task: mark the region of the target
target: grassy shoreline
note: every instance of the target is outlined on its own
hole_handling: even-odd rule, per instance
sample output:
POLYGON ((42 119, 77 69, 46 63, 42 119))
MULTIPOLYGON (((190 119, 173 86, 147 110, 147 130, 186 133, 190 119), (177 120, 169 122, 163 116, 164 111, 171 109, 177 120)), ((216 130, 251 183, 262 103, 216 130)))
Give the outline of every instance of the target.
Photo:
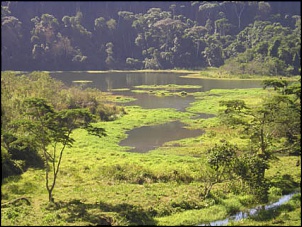
MULTIPOLYGON (((252 75, 248 74, 242 75, 232 75, 227 72, 218 68, 210 67, 203 69, 191 69, 193 70, 185 69, 170 69, 162 70, 160 69, 156 70, 152 69, 134 70, 98 70, 76 71, 41 71, 44 72, 60 73, 63 72, 84 72, 92 74, 96 74, 117 73, 169 73, 175 73, 188 74, 180 77, 187 78, 212 79, 227 80, 259 80, 279 78, 283 78, 284 80, 293 81, 298 79, 302 76, 298 75, 288 77, 280 75, 273 76, 259 75, 252 75)), ((19 72, 24 72, 23 70, 19 72)))

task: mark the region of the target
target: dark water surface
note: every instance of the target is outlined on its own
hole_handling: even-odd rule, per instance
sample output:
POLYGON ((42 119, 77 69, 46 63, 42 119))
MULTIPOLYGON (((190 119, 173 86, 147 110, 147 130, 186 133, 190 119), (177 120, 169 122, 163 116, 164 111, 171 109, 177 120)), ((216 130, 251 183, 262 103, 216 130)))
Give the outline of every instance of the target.
MULTIPOLYGON (((136 93, 130 91, 138 88, 134 86, 143 85, 165 85, 169 84, 186 85, 198 85, 202 88, 194 89, 180 89, 180 91, 195 92, 204 92, 213 89, 257 88, 261 87, 261 81, 257 80, 222 80, 187 78, 179 77, 187 74, 182 73, 160 72, 135 72, 131 73, 127 72, 113 72, 99 73, 77 72, 70 72, 51 72, 50 75, 54 78, 60 80, 69 86, 76 84, 72 81, 83 80, 93 81, 85 84, 85 86, 99 89, 102 91, 111 91, 113 94, 131 96, 137 100, 119 105, 137 105, 147 109, 162 108, 173 108, 179 111, 184 111, 193 102, 195 98, 189 95, 183 97, 179 96, 168 96, 158 97, 154 95, 146 93, 136 93), (121 88, 131 89, 127 91, 112 91, 112 89, 121 89, 121 88)), ((182 123, 177 121, 169 123, 153 126, 146 126, 134 129, 128 132, 128 137, 119 144, 123 146, 135 147, 129 151, 140 152, 146 152, 160 146, 164 143, 169 141, 198 136, 204 133, 200 130, 192 130, 186 129, 182 123)), ((198 118, 208 118, 214 116, 207 114, 199 114, 198 118)))
POLYGON ((113 72, 99 73, 77 72, 71 72, 68 71, 64 72, 51 72, 50 75, 54 78, 58 79, 62 81, 68 85, 73 85, 72 81, 81 80, 88 80, 93 82, 89 83, 89 87, 97 88, 103 91, 109 91, 112 89, 125 88, 134 89, 134 86, 141 85, 165 85, 169 84, 186 85, 199 85, 203 86, 199 89, 195 89, 198 91, 208 91, 216 88, 223 89, 246 88, 257 88, 261 87, 261 81, 257 80, 222 80, 187 78, 179 77, 187 74, 183 73, 179 73, 163 72, 159 73, 155 72, 135 72, 131 73, 127 72, 113 72))
MULTIPOLYGON (((54 78, 62 81, 67 85, 74 85, 73 81, 82 80, 88 80, 93 82, 84 85, 90 87, 99 89, 102 91, 110 91, 113 89, 117 89, 126 88, 132 90, 136 89, 135 86, 142 85, 165 85, 169 84, 186 85, 198 85, 202 88, 194 89, 180 89, 180 91, 195 92, 201 92, 208 91, 212 89, 223 89, 246 88, 259 88, 261 85, 259 80, 222 80, 187 78, 179 77, 187 74, 183 73, 179 73, 163 72, 159 73, 155 72, 135 72, 131 73, 127 72, 90 73, 86 72, 71 72, 67 71, 65 72, 51 72, 50 75, 54 78)), ((159 97, 149 94, 136 93, 129 91, 112 91, 113 94, 131 96, 137 99, 137 100, 122 105, 137 105, 146 108, 174 108, 180 111, 184 111, 188 107, 190 103, 194 101, 194 97, 189 95, 184 97, 176 96, 169 96, 159 97)))
POLYGON ((190 130, 183 127, 186 125, 178 121, 152 126, 145 126, 131 130, 127 133, 128 137, 124 140, 121 141, 119 145, 124 146, 131 146, 135 145, 135 147, 128 151, 131 151, 143 153, 156 148, 160 146, 164 143, 168 141, 178 140, 180 139, 199 136, 204 132, 201 130, 190 130))

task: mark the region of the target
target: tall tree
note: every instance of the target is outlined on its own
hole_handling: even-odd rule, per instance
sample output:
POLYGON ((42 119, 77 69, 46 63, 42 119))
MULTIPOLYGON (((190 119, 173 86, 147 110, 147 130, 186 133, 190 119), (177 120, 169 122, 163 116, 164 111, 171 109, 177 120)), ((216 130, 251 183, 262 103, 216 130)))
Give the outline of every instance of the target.
POLYGON ((216 145, 208 150, 206 155, 207 159, 207 164, 209 168, 205 167, 203 170, 203 174, 201 177, 201 181, 204 182, 202 195, 205 199, 210 193, 212 188, 215 184, 224 182, 225 181, 232 180, 236 178, 234 170, 238 162, 237 157, 238 148, 235 146, 227 142, 224 142, 220 144, 214 144, 216 145))
POLYGON ((106 44, 106 49, 107 57, 105 61, 105 62, 107 66, 107 68, 112 69, 114 68, 115 58, 114 60, 113 53, 114 53, 113 50, 114 44, 113 46, 112 42, 110 42, 106 44))
POLYGON ((59 26, 58 20, 52 15, 48 14, 44 14, 40 17, 37 16, 30 20, 34 23, 34 27, 31 32, 32 38, 31 36, 31 41, 33 45, 32 52, 32 56, 36 63, 39 64, 41 68, 48 68, 50 69, 54 67, 54 61, 55 59, 52 53, 52 49, 56 41, 58 32, 59 26))
POLYGON ((19 19, 14 16, 12 16, 8 6, 1 5, 1 48, 2 64, 8 65, 8 68, 13 69, 14 69, 14 65, 20 65, 22 64, 20 60, 23 55, 23 54, 19 51, 23 49, 22 46, 22 40, 23 36, 22 27, 22 23, 19 19))
MULTIPOLYGON (((74 56, 71 61, 71 66, 76 69, 80 69, 84 67, 85 69, 85 65, 86 61, 90 60, 88 56, 89 56, 90 53, 94 51, 94 48, 91 41, 92 35, 92 33, 85 28, 82 24, 83 17, 83 13, 82 12, 78 10, 75 16, 64 16, 62 19, 63 24, 64 22, 64 26, 62 30, 62 36, 67 37, 71 40, 71 45, 75 47, 75 52, 74 56)), ((87 66, 89 64, 86 64, 86 68, 87 66)))
POLYGON ((63 152, 67 146, 72 146, 74 140, 71 136, 72 131, 80 127, 85 129, 92 134, 100 137, 106 135, 104 129, 94 127, 90 124, 93 120, 93 115, 88 110, 82 109, 63 110, 56 112, 51 105, 49 105, 44 99, 34 98, 24 100, 24 108, 27 119, 10 123, 14 125, 18 130, 27 131, 29 135, 33 137, 36 144, 42 151, 45 164, 45 181, 49 202, 54 202, 53 192, 61 165, 63 154, 63 152), (49 149, 49 145, 51 145, 51 149, 49 149))

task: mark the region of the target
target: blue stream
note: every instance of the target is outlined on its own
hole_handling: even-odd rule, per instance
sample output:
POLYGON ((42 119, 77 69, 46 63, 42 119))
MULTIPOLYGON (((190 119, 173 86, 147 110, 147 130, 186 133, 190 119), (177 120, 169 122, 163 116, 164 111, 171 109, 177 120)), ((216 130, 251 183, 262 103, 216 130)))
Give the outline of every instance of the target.
POLYGON ((219 220, 204 224, 199 224, 196 226, 223 226, 227 225, 229 221, 238 221, 242 219, 246 218, 250 216, 256 215, 259 211, 263 209, 267 210, 275 208, 290 200, 294 194, 298 193, 296 192, 294 192, 287 195, 282 196, 277 202, 268 205, 262 206, 258 206, 255 208, 253 208, 246 212, 239 212, 225 219, 221 220, 219 220))

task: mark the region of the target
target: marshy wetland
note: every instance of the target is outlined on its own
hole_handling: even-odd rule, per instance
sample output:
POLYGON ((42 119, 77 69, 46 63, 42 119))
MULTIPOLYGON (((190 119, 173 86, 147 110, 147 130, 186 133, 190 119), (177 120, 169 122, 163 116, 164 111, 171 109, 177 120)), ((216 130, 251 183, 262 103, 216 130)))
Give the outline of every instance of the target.
MULTIPOLYGON (((199 180, 205 164, 207 150, 219 143, 226 140, 244 149, 250 145, 249 139, 243 135, 235 128, 231 128, 221 124, 217 116, 221 108, 219 100, 243 99, 249 106, 258 106, 263 97, 270 96, 273 90, 263 90, 260 80, 235 80, 196 78, 184 78, 187 73, 159 72, 122 72, 104 73, 74 72, 51 72, 51 77, 61 80, 67 85, 77 84, 83 88, 90 87, 98 89, 112 97, 107 102, 124 107, 126 114, 109 121, 93 123, 105 129, 108 136, 100 138, 88 134, 83 129, 76 129, 71 136, 75 141, 72 147, 67 147, 64 153, 64 157, 54 193, 56 205, 48 206, 47 193, 44 187, 44 170, 30 168, 19 177, 11 177, 4 182, 2 190, 4 200, 9 201, 23 195, 32 201, 31 206, 24 205, 2 209, 2 225, 98 225, 102 224, 119 225, 196 225, 223 219, 240 211, 244 211, 257 205, 252 195, 242 192, 232 193, 228 187, 228 183, 214 184, 210 196, 204 199, 201 195, 202 185, 199 180)), ((297 156, 282 155, 270 163, 270 167, 266 172, 266 177, 276 183, 270 190, 269 198, 271 202, 276 202, 283 194, 298 189, 301 177, 301 168, 296 166, 297 156)), ((273 216, 249 220, 249 225, 270 225, 276 223, 284 225, 300 225, 300 193, 298 193, 290 203, 273 216), (287 219, 284 213, 289 214, 287 219)))
MULTIPOLYGON (((62 73, 51 73, 52 77, 62 80, 65 84, 70 85, 74 82, 83 81, 82 86, 96 88, 106 92, 110 92, 114 95, 128 97, 134 101, 123 102, 123 106, 138 106, 144 109, 160 109, 167 108, 178 111, 187 113, 192 117, 204 118, 199 114, 205 114, 209 113, 206 107, 204 113, 202 109, 195 111, 192 109, 195 98, 207 91, 214 89, 234 89, 257 88, 261 88, 261 81, 257 80, 214 80, 195 78, 182 78, 185 74, 179 73, 163 72, 159 73, 155 72, 129 73, 122 72, 106 73, 87 73, 66 72, 62 73), (83 83, 89 80, 89 83, 83 83)), ((199 134, 196 130, 185 129, 189 126, 177 121, 172 122, 155 126, 144 126, 138 129, 134 129, 128 132, 128 137, 126 141, 122 141, 121 145, 131 146, 133 147, 140 146, 136 150, 144 151, 151 150, 158 147, 165 142, 201 135, 202 133, 200 128, 199 134)), ((161 118, 161 115, 154 117, 161 118)))

